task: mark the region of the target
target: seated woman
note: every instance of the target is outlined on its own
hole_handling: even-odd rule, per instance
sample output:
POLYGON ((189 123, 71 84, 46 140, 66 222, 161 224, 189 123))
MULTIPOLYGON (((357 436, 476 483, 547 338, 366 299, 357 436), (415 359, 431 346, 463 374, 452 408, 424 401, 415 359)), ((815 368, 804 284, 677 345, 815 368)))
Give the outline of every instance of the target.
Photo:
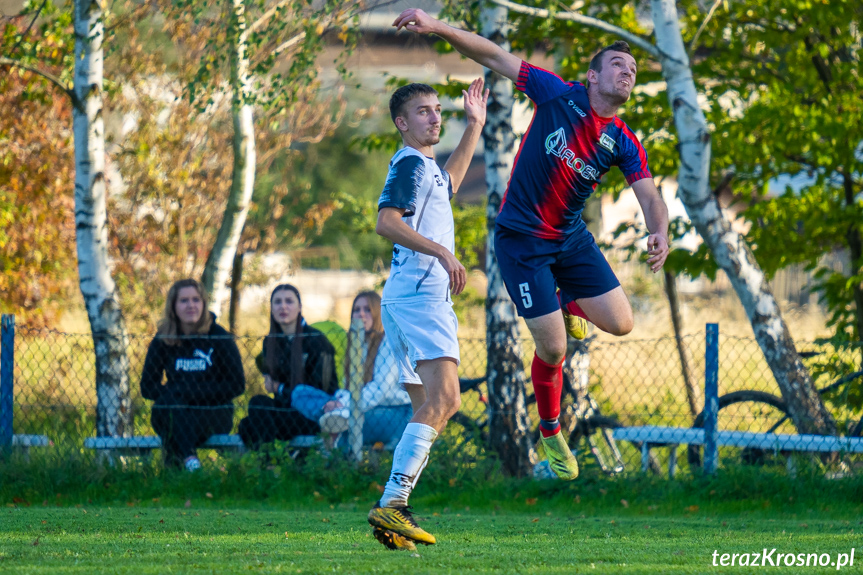
POLYGON ((240 353, 232 335, 215 322, 215 316, 208 311, 207 298, 204 288, 196 279, 186 279, 175 282, 168 291, 163 317, 159 324, 156 336, 149 345, 141 379, 141 392, 143 397, 154 401, 151 418, 152 426, 162 440, 165 464, 169 467, 181 467, 193 471, 202 467, 195 450, 212 435, 229 433, 233 425, 234 408, 231 400, 242 394, 245 388, 245 379, 240 353), (163 386, 163 373, 167 380, 163 386))
POLYGON ((271 295, 270 331, 264 340, 262 354, 258 356, 258 366, 264 376, 265 390, 274 396, 256 395, 249 401, 248 416, 240 422, 239 433, 245 444, 253 449, 276 440, 289 440, 298 435, 316 435, 321 431, 317 421, 310 421, 293 408, 291 396, 294 389, 301 385, 328 394, 335 393, 338 384, 335 369, 333 346, 321 332, 309 326, 303 318, 300 294, 294 286, 283 284, 276 287, 271 295))
MULTIPOLYGON (((355 299, 352 308, 352 319, 362 319, 365 333, 363 344, 363 363, 359 366, 364 384, 361 390, 359 406, 364 415, 363 442, 369 444, 380 442, 387 444, 399 438, 412 416, 411 402, 408 393, 398 384, 398 368, 384 333, 381 320, 381 298, 376 292, 361 292, 355 299)), ((347 389, 340 389, 332 396, 304 386, 298 386, 294 392, 294 406, 308 418, 319 423, 324 433, 340 433, 347 430, 351 396, 347 389)), ((348 351, 345 360, 345 381, 349 381, 351 370, 351 359, 348 351)), ((350 340, 346 349, 350 350, 350 340)))

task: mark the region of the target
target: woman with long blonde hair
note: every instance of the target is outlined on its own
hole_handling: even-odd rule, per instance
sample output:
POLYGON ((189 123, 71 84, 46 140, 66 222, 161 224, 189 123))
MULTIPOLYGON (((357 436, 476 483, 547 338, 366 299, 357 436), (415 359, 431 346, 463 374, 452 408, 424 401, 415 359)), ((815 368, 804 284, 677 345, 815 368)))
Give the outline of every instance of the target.
POLYGON ((232 399, 242 394, 245 388, 245 377, 240 353, 232 335, 215 322, 215 318, 208 310, 206 293, 201 283, 193 279, 184 279, 174 283, 167 294, 164 311, 156 335, 149 345, 141 378, 141 392, 143 397, 154 401, 151 418, 153 428, 162 440, 165 465, 193 470, 202 467, 195 450, 212 435, 229 433, 233 425, 234 410, 232 399))
MULTIPOLYGON (((407 393, 398 383, 398 368, 386 339, 381 320, 381 298, 375 291, 364 291, 356 296, 352 306, 352 319, 359 319, 363 322, 364 338, 362 345, 362 364, 358 367, 362 375, 363 386, 360 395, 359 407, 364 414, 363 440, 367 445, 379 442, 387 444, 398 440, 412 415, 410 399, 407 393)), ((301 386, 295 390, 294 405, 307 417, 319 422, 322 432, 336 434, 347 430, 351 397, 347 389, 340 389, 330 396, 301 386)), ((352 369, 350 353, 345 356, 344 374, 346 382, 350 380, 352 369)), ((349 334, 348 351, 352 348, 349 334)))

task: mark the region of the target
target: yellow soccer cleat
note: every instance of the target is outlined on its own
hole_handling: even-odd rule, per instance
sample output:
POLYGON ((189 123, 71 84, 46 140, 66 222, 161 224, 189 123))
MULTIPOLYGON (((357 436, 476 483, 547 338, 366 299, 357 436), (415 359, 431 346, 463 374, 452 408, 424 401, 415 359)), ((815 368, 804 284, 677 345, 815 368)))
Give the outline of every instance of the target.
POLYGON ((569 448, 562 434, 559 430, 558 433, 548 437, 541 437, 541 445, 544 451, 550 467, 559 478, 565 480, 572 480, 578 477, 579 471, 578 464, 576 459, 569 448))
POLYGON ((416 546, 413 540, 407 538, 393 531, 387 529, 383 529, 379 527, 374 527, 373 533, 375 538, 382 544, 390 550, 403 550, 412 551, 416 550, 416 546))
POLYGON ((576 339, 581 340, 587 337, 589 331, 590 323, 582 317, 569 314, 563 305, 561 309, 563 316, 567 333, 572 337, 576 339))
POLYGON ((370 510, 368 517, 368 522, 374 527, 392 531, 417 543, 421 543, 427 545, 431 545, 437 543, 435 537, 419 527, 414 519, 408 506, 395 508, 381 507, 377 502, 374 507, 370 510))

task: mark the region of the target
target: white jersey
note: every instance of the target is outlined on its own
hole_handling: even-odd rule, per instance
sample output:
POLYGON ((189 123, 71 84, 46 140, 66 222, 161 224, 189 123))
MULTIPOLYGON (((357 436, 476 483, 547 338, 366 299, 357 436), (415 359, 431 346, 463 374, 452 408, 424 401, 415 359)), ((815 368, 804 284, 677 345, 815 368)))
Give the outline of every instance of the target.
MULTIPOLYGON (((406 147, 397 152, 391 160, 385 186, 379 201, 378 208, 391 207, 405 210, 403 221, 421 235, 443 246, 453 253, 455 248, 454 223, 450 201, 453 194, 449 174, 441 169, 433 159, 425 156, 414 148, 406 147)), ((381 296, 383 304, 407 298, 422 298, 426 300, 450 301, 449 276, 437 258, 395 244, 390 273, 381 296)))

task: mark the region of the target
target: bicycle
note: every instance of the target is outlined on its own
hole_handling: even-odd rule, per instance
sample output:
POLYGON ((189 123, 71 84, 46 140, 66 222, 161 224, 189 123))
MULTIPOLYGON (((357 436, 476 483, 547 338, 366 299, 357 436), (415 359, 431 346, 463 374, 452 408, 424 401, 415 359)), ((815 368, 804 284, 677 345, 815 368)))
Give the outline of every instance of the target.
MULTIPOLYGON (((586 442, 592 455, 600 469, 610 476, 624 471, 624 464, 622 456, 613 435, 613 430, 622 426, 616 418, 602 414, 599 405, 591 395, 586 386, 574 383, 564 370, 562 406, 560 419, 562 428, 567 432, 569 448, 577 451, 582 440, 586 442)), ((484 442, 488 441, 489 405, 479 386, 487 382, 487 376, 476 378, 459 380, 461 394, 476 390, 479 394, 479 402, 487 408, 476 421, 463 412, 456 413, 450 420, 459 424, 467 431, 475 433, 484 442)), ((526 406, 536 403, 536 399, 533 393, 526 397, 526 406)))
MULTIPOLYGON (((756 390, 741 390, 724 394, 718 398, 718 419, 726 409, 726 420, 735 417, 728 415, 728 411, 741 411, 769 423, 766 433, 785 433, 794 434, 798 432, 791 422, 787 404, 784 399, 770 393, 756 390)), ((741 453, 741 461, 746 464, 764 464, 768 459, 769 451, 757 448, 744 448, 741 453)), ((823 396, 846 385, 863 376, 863 369, 840 378, 834 382, 818 390, 819 395, 823 396)), ((702 446, 691 445, 687 447, 687 458, 691 466, 700 467, 702 459, 702 446)), ((848 428, 847 437, 863 437, 863 418, 848 428)), ((703 410, 695 419, 691 428, 703 428, 705 415, 703 410)), ((802 352, 801 357, 808 358, 819 354, 821 352, 802 352)))

